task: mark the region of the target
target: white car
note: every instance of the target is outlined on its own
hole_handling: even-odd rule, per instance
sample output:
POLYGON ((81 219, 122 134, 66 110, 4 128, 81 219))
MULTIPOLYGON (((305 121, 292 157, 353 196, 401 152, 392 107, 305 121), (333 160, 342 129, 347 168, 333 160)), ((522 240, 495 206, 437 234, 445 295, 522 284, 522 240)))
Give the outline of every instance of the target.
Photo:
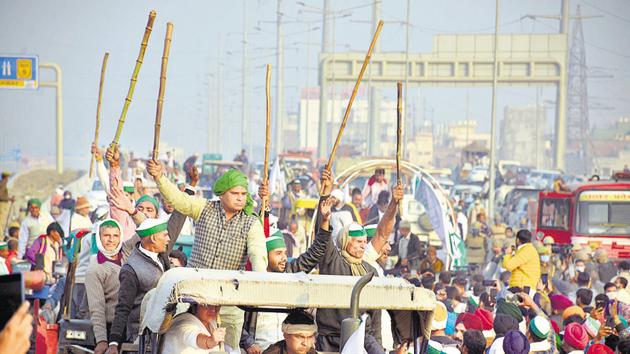
POLYGON ((468 177, 468 182, 471 183, 482 183, 487 179, 489 175, 488 169, 487 167, 479 166, 475 166, 471 171, 468 177))

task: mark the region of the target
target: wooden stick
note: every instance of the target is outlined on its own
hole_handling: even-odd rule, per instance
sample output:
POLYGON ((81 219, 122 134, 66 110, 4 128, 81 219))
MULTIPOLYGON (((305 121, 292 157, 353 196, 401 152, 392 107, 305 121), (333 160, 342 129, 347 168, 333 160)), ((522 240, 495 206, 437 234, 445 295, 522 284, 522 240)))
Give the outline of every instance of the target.
POLYGON ((402 82, 398 82, 397 85, 397 138, 396 161, 396 173, 397 183, 400 184, 402 183, 400 172, 401 151, 402 147, 402 109, 403 111, 402 104, 402 82))
POLYGON ((168 21, 164 43, 159 88, 155 121, 154 134, 154 141, 152 155, 153 161, 158 161, 159 146, 160 138, 161 123, 166 81, 166 73, 172 37, 173 27, 172 23, 168 21))
MULTIPOLYGON (((271 73, 271 65, 267 63, 266 70, 266 132, 265 145, 264 156, 263 179, 263 184, 268 186, 269 179, 268 172, 268 167, 270 144, 271 103, 270 89, 271 73)), ((261 212, 264 217, 268 200, 268 198, 264 198, 261 202, 261 212)))
POLYGON ((156 15, 156 11, 152 10, 149 15, 149 18, 145 30, 140 49, 132 75, 129 88, 119 120, 115 136, 111 144, 112 147, 118 145, 120 137, 126 117, 127 112, 132 99, 141 65, 142 65, 148 42, 156 15))
POLYGON ((365 71, 370 61, 373 49, 378 38, 384 22, 380 20, 377 27, 366 55, 358 77, 349 100, 337 137, 330 154, 328 162, 325 168, 329 171, 331 170, 335 155, 348 119, 355 98, 360 84, 365 71))
MULTIPOLYGON (((98 139, 100 127, 100 113, 102 101, 102 97, 104 84, 104 80, 109 53, 105 52, 103 59, 99 86, 99 90, 97 104, 96 121, 95 134, 93 142, 98 149, 98 139)), ((93 153, 90 162, 89 177, 92 178, 93 174, 94 155, 93 153)))

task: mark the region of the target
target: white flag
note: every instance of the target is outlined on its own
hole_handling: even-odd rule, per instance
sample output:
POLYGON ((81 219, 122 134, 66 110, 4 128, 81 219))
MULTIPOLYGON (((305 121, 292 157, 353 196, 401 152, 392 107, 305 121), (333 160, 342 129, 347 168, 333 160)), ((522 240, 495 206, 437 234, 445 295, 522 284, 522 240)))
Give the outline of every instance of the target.
POLYGON ((358 329, 350 336, 343 349, 341 354, 359 354, 357 353, 367 354, 364 348, 365 332, 365 324, 367 319, 367 315, 365 313, 361 318, 361 323, 358 329))

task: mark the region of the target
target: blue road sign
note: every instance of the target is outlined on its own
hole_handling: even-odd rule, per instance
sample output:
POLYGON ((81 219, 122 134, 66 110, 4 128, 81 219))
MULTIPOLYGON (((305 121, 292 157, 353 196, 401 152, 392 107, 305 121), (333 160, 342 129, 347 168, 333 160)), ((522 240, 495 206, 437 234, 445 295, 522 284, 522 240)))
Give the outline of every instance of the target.
POLYGON ((38 57, 33 55, 15 56, 8 56, 0 55, 0 88, 19 89, 37 89, 39 85, 38 64, 38 57))

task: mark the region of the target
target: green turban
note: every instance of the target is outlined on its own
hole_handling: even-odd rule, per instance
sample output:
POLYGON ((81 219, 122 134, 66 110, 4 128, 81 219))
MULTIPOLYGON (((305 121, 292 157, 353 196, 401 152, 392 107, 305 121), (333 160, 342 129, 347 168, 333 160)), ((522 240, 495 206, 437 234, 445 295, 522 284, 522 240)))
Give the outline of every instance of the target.
MULTIPOLYGON (((248 190, 248 180, 246 176, 239 170, 235 169, 230 169, 217 179, 214 184, 213 189, 214 194, 220 196, 229 190, 235 187, 240 186, 248 190)), ((243 210, 246 215, 250 215, 254 214, 253 207, 253 200, 248 191, 247 195, 246 204, 243 210)))
POLYGON ((31 198, 33 199, 29 199, 27 203, 28 206, 35 205, 39 207, 41 207, 42 204, 40 200, 36 198, 31 198))
POLYGON ((153 197, 145 194, 146 195, 142 195, 136 202, 136 207, 141 203, 147 201, 154 205, 154 206, 156 209, 156 211, 159 210, 159 203, 156 198, 153 197))
POLYGON ((496 313, 498 314, 500 313, 511 316, 519 322, 523 321, 523 316, 520 309, 517 305, 508 302, 504 299, 498 299, 496 305, 496 313))

